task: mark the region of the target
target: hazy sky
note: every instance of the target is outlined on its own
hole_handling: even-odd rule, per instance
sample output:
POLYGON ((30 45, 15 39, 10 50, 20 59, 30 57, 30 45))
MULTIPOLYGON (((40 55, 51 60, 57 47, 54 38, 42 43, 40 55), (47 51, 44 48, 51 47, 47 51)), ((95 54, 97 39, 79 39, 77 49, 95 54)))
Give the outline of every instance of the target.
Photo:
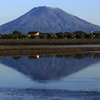
POLYGON ((6 23, 19 17, 32 9, 32 8, 40 6, 55 7, 61 8, 62 10, 66 11, 66 12, 81 18, 85 20, 95 24, 100 25, 100 0, 0 0, 0 13, 1 11, 0 18, 0 25, 6 23))

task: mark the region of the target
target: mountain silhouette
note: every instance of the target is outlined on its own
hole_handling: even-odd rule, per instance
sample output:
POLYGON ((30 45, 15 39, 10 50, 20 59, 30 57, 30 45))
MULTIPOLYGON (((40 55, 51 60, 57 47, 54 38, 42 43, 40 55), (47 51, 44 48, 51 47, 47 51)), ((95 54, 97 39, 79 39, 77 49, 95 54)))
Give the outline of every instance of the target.
POLYGON ((31 10, 25 14, 18 18, 14 20, 9 22, 2 25, 1 24, 2 29, 2 33, 10 33, 16 30, 20 31, 24 34, 26 34, 30 31, 38 31, 46 33, 50 32, 54 33, 61 32, 67 32, 82 31, 87 32, 96 31, 100 31, 100 26, 95 25, 84 20, 79 18, 76 16, 69 14, 66 12, 58 8, 54 8, 43 6, 39 6, 41 7, 36 7, 31 10))

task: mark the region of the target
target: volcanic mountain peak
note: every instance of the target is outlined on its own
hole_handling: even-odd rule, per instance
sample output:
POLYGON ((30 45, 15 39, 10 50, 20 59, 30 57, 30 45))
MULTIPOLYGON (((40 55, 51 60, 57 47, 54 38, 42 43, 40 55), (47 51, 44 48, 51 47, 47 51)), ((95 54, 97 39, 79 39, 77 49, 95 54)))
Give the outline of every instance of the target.
POLYGON ((95 25, 88 22, 73 15, 69 14, 66 12, 58 8, 47 7, 45 6, 39 6, 41 7, 36 7, 31 10, 25 14, 18 18, 14 20, 3 25, 2 24, 2 29, 3 33, 8 33, 12 32, 16 30, 20 31, 25 34, 27 34, 27 32, 32 31, 38 31, 46 33, 47 32, 54 32, 52 33, 61 32, 67 32, 80 31, 78 30, 87 32, 96 31, 100 31, 100 26, 95 25))

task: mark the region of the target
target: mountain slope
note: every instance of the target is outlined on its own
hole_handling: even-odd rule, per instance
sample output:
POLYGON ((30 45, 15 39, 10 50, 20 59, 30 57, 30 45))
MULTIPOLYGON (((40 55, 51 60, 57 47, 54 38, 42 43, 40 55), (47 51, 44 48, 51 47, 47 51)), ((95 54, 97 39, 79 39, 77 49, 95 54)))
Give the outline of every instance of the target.
POLYGON ((34 8, 30 11, 24 15, 16 19, 1 26, 2 28, 3 33, 8 33, 12 32, 16 30, 18 30, 25 34, 29 31, 33 31, 48 32, 66 32, 64 31, 70 32, 77 31, 79 30, 87 32, 96 31, 100 31, 100 26, 95 25, 90 23, 75 16, 69 14, 62 10, 58 8, 54 8, 48 7, 42 6, 44 7, 38 7, 34 8))

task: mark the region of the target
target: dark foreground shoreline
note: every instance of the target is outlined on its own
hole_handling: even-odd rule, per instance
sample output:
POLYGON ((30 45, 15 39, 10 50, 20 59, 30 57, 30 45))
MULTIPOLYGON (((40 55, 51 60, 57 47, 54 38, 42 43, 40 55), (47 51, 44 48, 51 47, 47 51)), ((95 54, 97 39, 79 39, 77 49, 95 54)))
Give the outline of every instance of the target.
POLYGON ((50 54, 48 55, 53 54, 67 54, 72 53, 87 52, 100 51, 100 47, 63 47, 57 46, 59 47, 49 46, 0 46, 0 56, 11 56, 9 55, 16 56, 24 55, 22 56, 27 55, 47 55, 50 54))

